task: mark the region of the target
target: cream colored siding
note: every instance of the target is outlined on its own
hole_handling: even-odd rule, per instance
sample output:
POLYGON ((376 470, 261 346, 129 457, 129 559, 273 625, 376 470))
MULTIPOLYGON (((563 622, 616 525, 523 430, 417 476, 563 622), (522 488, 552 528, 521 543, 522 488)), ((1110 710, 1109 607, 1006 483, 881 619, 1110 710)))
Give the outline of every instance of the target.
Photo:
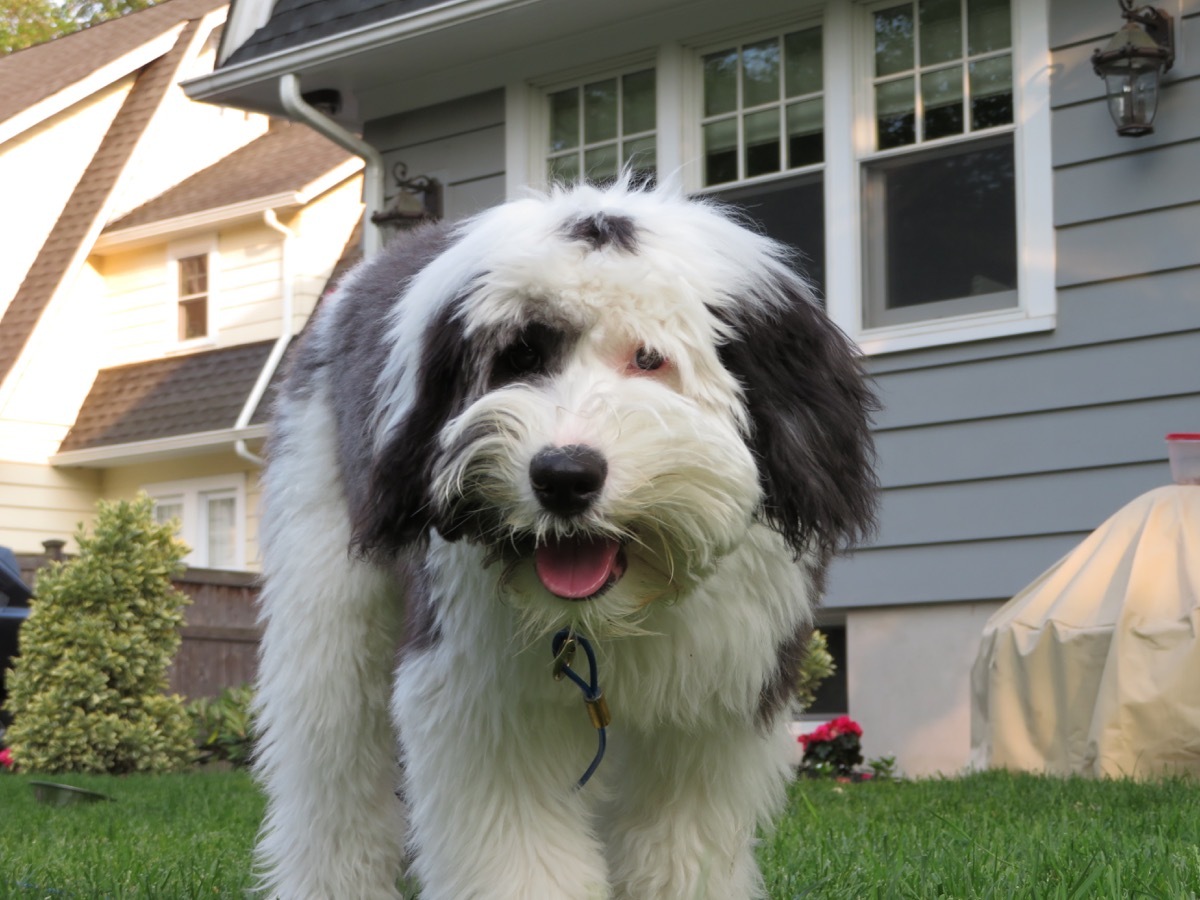
POLYGON ((101 485, 104 497, 111 499, 133 499, 146 485, 179 482, 238 473, 245 476, 245 552, 246 568, 256 570, 260 567, 257 536, 260 489, 257 469, 249 462, 231 453, 225 453, 181 458, 132 466, 116 467, 104 470, 101 485))
POLYGON ((111 217, 116 218, 157 196, 195 172, 207 167, 266 132, 269 124, 268 117, 190 101, 178 85, 178 81, 210 71, 214 60, 213 48, 210 41, 211 27, 223 19, 224 11, 220 10, 209 16, 195 38, 190 57, 184 61, 175 84, 171 86, 138 144, 112 199, 111 217))
POLYGON ((101 475, 98 471, 77 469, 56 470, 44 465, 17 463, 0 460, 0 546, 6 546, 19 553, 38 553, 42 551, 42 542, 49 539, 68 540, 68 551, 74 549, 73 536, 80 522, 90 523, 96 499, 100 496, 101 475))
MULTIPOLYGON (((210 275, 210 298, 213 333, 210 341, 181 347, 175 335, 175 286, 171 281, 168 241, 112 251, 93 260, 103 274, 106 290, 104 321, 105 337, 101 368, 148 360, 174 352, 223 347, 274 339, 280 335, 283 291, 283 236, 259 219, 222 228, 211 234, 215 249, 210 275)), ((295 307, 292 326, 298 332, 309 315, 361 214, 361 178, 357 176, 326 193, 290 218, 281 216, 281 222, 298 234, 290 251, 295 307)))
POLYGON ((75 277, 71 292, 60 292, 60 299, 44 312, 22 355, 0 389, 0 458, 11 462, 44 463, 54 453, 75 418, 95 376, 101 344, 97 337, 101 330, 99 316, 103 288, 99 275, 86 263, 75 277))
POLYGON ((158 245, 104 256, 98 264, 103 274, 106 288, 104 317, 105 349, 100 368, 107 368, 160 355, 165 348, 168 331, 168 294, 166 245, 158 245))
POLYGON ((57 114, 28 132, 0 145, 0 183, 4 190, 4 215, 0 217, 0 245, 4 262, 0 267, 0 316, 4 312, 66 203, 129 90, 133 79, 124 79, 113 86, 57 114))
POLYGON ((296 277, 294 304, 294 330, 298 332, 312 311, 329 278, 330 273, 343 252, 353 230, 363 214, 361 175, 356 175, 322 195, 302 210, 290 224, 298 233, 293 260, 293 271, 296 277))
POLYGON ((260 223, 221 231, 218 243, 218 262, 214 265, 213 290, 210 300, 214 307, 216 325, 215 344, 222 347, 275 338, 279 335, 283 276, 281 265, 283 236, 260 223))
POLYGON ((246 492, 245 501, 246 523, 246 567, 253 571, 261 571, 261 559, 258 536, 261 519, 260 511, 261 507, 262 489, 259 470, 248 470, 246 476, 246 492))

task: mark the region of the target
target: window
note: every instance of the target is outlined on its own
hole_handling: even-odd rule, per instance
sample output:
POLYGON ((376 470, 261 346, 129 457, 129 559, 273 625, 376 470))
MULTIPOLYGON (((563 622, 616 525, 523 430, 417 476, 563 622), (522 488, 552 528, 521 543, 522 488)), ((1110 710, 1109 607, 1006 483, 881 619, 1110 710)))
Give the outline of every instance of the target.
POLYGON ((703 58, 703 107, 704 186, 708 186, 763 176, 820 163, 824 160, 821 28, 815 27, 707 53, 703 58))
POLYGON ((186 341, 207 337, 209 333, 209 303, 208 254, 200 254, 181 257, 176 260, 177 272, 178 323, 178 341, 186 341))
POLYGON ((549 92, 546 98, 549 124, 546 158, 546 176, 550 182, 573 183, 582 180, 603 183, 615 179, 623 167, 628 166, 637 178, 653 178, 656 170, 656 73, 652 67, 638 70, 549 92))
POLYGON ((154 500, 156 520, 162 523, 173 521, 180 523, 176 534, 191 548, 186 560, 189 565, 206 568, 225 569, 239 569, 244 567, 244 480, 240 475, 227 478, 202 479, 145 486, 144 490, 154 500))
POLYGON ((703 151, 703 188, 743 210, 769 234, 795 248, 818 293, 823 292, 825 276, 824 182, 822 172, 824 156, 824 120, 822 28, 809 27, 704 53, 702 57, 703 79, 703 115, 700 121, 703 151))
POLYGON ((921 0, 872 10, 872 149, 863 158, 863 209, 866 274, 865 324, 868 328, 1015 307, 1017 303, 1016 182, 1012 134, 1014 120, 1010 0, 921 0))
POLYGON ((802 712, 805 718, 826 719, 849 713, 846 627, 844 621, 838 624, 818 624, 817 629, 825 636, 827 649, 834 663, 834 671, 819 687, 815 694, 813 703, 802 712))
POLYGON ((740 207, 770 235, 796 248, 832 319, 870 355, 1052 329, 1055 323, 1053 199, 1050 145, 1048 0, 860 0, 800 6, 801 19, 771 27, 660 45, 653 67, 632 65, 601 78, 536 87, 511 85, 507 97, 508 191, 515 196, 527 181, 608 179, 631 157, 643 171, 670 173, 690 192, 712 195, 740 207))

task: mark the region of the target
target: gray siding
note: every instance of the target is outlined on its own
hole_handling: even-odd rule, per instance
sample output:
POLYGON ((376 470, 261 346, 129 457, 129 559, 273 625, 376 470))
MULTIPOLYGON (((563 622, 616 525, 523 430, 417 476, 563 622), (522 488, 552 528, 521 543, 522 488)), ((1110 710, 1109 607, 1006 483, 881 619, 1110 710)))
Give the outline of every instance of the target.
POLYGON ((1200 176, 1200 54, 1187 51, 1200 45, 1200 2, 1185 0, 1176 33, 1181 55, 1165 84, 1154 135, 1139 139, 1117 138, 1105 107, 1102 82, 1092 73, 1089 57, 1120 25, 1117 4, 1082 0, 1051 0, 1053 165, 1057 247, 1058 327, 1051 333, 881 357, 870 361, 885 407, 876 420, 883 496, 879 531, 873 544, 833 566, 827 605, 839 607, 1007 598, 1026 585, 1122 505, 1169 480, 1163 435, 1171 430, 1200 430, 1200 176))
MULTIPOLYGON (((875 421, 883 492, 879 531, 872 544, 833 566, 826 603, 836 607, 1005 599, 1021 589, 1126 502, 1169 479, 1163 434, 1176 430, 1200 430, 1200 176, 1200 3, 1183 0, 1177 35, 1181 55, 1168 79, 1153 137, 1118 139, 1106 112, 1102 83, 1091 71, 1089 57, 1120 25, 1117 3, 1094 0, 1051 0, 1054 211, 1057 236, 1057 328, 1051 332, 881 356, 868 362, 885 406, 875 421)), ((388 166, 403 161, 411 174, 437 177, 446 185, 446 216, 453 220, 504 200, 504 104, 502 91, 493 91, 368 123, 365 137, 384 151, 388 166)))
POLYGON ((394 192, 390 174, 395 165, 404 162, 409 177, 424 175, 438 179, 443 185, 444 213, 447 220, 456 220, 504 201, 504 91, 491 91, 436 106, 367 122, 364 138, 382 151, 388 173, 387 194, 394 192))

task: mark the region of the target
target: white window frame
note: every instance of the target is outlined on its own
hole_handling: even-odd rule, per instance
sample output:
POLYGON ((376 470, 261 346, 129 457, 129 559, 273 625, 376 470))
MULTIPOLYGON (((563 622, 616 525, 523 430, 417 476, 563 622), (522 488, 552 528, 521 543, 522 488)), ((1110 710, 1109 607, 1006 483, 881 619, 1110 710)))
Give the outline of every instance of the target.
POLYGON ((178 498, 183 507, 178 535, 191 549, 184 561, 191 567, 212 568, 208 555, 207 516, 203 500, 214 494, 233 496, 235 523, 233 564, 221 568, 239 570, 246 569, 246 480, 244 474, 230 475, 172 481, 142 485, 141 489, 153 500, 173 500, 178 498))
POLYGON ((215 310, 219 276, 217 240, 213 235, 170 243, 167 250, 167 282, 170 307, 167 315, 168 329, 166 339, 169 349, 191 350, 215 345, 217 316, 215 310), (195 256, 205 256, 207 261, 206 334, 200 337, 184 340, 179 335, 180 273, 179 260, 195 256))
MULTIPOLYGON (((517 127, 506 128, 506 159, 517 163, 506 165, 506 189, 508 198, 523 196, 531 186, 539 190, 547 190, 550 186, 547 172, 549 125, 548 97, 555 92, 648 69, 655 71, 656 108, 655 135, 657 160, 662 161, 663 153, 660 139, 663 102, 656 57, 652 54, 639 53, 604 61, 604 65, 587 67, 550 75, 533 83, 509 85, 506 90, 506 107, 507 121, 513 122, 517 127)), ((617 138, 618 148, 623 138, 617 138)))
MULTIPOLYGON (((785 34, 817 28, 822 29, 822 56, 825 56, 825 38, 822 19, 811 12, 800 18, 789 18, 785 24, 749 32, 744 31, 732 32, 729 37, 720 37, 689 48, 695 61, 687 75, 693 82, 689 95, 694 98, 696 116, 687 125, 692 131, 691 144, 696 147, 696 166, 688 171, 687 186, 691 194, 708 194, 801 177, 824 171, 825 161, 818 162, 757 176, 744 177, 712 185, 703 185, 704 151, 703 127, 706 119, 734 118, 737 122, 737 149, 739 170, 745 167, 746 146, 744 130, 745 109, 742 105, 740 66, 739 70, 737 103, 734 112, 708 116, 703 114, 703 96, 704 92, 703 61, 705 56, 735 47, 739 49, 773 38, 782 39, 785 34)), ((780 110, 781 166, 786 160, 786 110, 789 103, 801 102, 799 98, 783 98, 768 105, 780 110)), ((824 82, 819 95, 823 104, 827 103, 824 82)))
MULTIPOLYGON (((687 193, 709 193, 790 178, 822 169, 825 188, 825 293, 827 313, 869 356, 1054 330, 1057 310, 1050 117, 1050 57, 1048 0, 1012 0, 1013 133, 1017 240, 1017 304, 1007 308, 870 328, 865 327, 866 235, 863 229, 863 162, 896 153, 919 151, 922 145, 897 151, 874 152, 871 11, 877 0, 826 0, 782 18, 660 47, 653 63, 657 74, 657 171, 660 184, 676 184, 687 193), (702 100, 703 88, 702 58, 705 53, 815 25, 822 27, 825 145, 824 164, 708 187, 703 186, 702 100)), ((524 196, 530 186, 546 188, 544 148, 548 123, 546 109, 547 88, 570 83, 565 76, 512 84, 506 89, 506 186, 508 198, 524 196)), ((632 60, 626 57, 571 75, 574 81, 623 71, 632 60)), ((1007 129, 998 128, 937 142, 969 141, 1007 129)))

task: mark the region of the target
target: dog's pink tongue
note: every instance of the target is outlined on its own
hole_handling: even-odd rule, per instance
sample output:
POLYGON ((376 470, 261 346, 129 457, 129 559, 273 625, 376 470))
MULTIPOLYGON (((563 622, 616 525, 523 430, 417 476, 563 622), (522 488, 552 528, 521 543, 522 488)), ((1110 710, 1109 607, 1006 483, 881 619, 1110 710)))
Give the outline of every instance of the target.
POLYGON ((619 542, 613 540, 587 537, 558 539, 553 538, 536 549, 535 565, 538 576, 548 591, 563 599, 583 599, 593 595, 603 588, 618 567, 619 542))

